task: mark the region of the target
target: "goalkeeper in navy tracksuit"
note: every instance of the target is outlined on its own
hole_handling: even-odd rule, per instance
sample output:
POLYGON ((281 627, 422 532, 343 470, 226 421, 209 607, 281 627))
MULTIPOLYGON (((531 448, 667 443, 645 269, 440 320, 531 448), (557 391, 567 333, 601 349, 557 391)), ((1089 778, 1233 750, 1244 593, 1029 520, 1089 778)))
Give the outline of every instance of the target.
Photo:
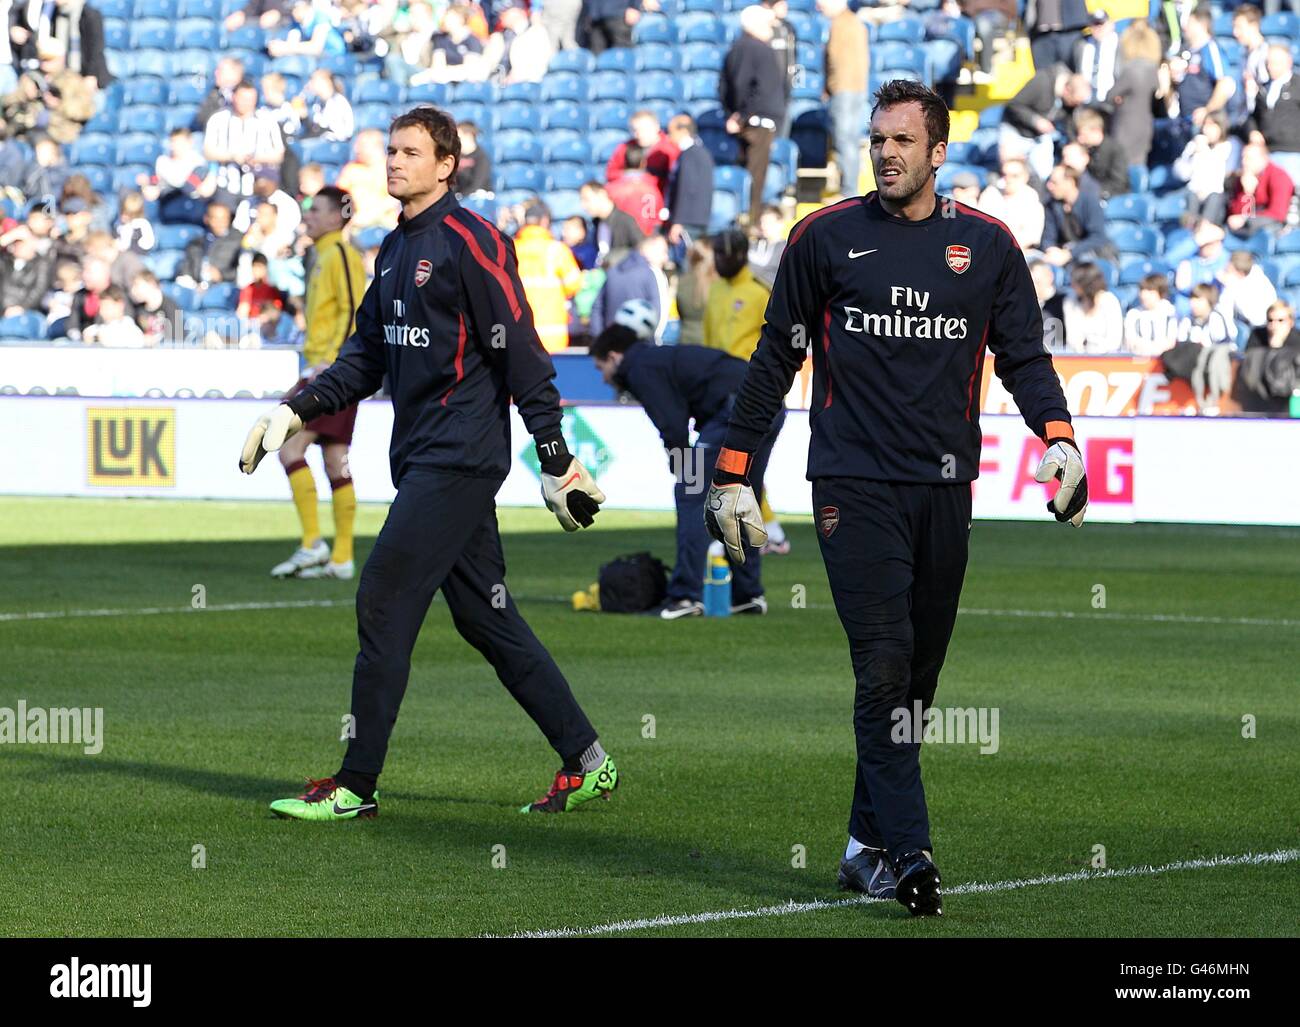
MULTIPOLYGON (((702 590, 709 537, 702 516, 708 487, 727 427, 735 394, 744 379, 748 364, 721 351, 698 346, 659 346, 639 341, 632 330, 619 324, 604 329, 588 350, 607 383, 625 390, 640 403, 662 437, 676 481, 674 492, 677 520, 675 565, 659 615, 665 621, 703 615, 702 590), (689 436, 692 419, 698 438, 692 447, 689 436)), ((761 581, 759 548, 749 548, 745 561, 732 560, 731 613, 764 615, 768 608, 761 581)), ((786 415, 782 405, 757 447, 748 478, 761 496, 764 470, 786 415)))
POLYGON ((310 820, 351 819, 378 813, 376 783, 409 676, 410 656, 430 602, 441 588, 459 633, 489 660, 505 687, 539 727, 564 762, 548 794, 522 811, 564 812, 617 786, 617 772, 557 666, 527 626, 504 586, 505 569, 493 500, 510 467, 509 404, 512 397, 539 450, 544 499, 568 532, 590 524, 604 496, 583 466, 570 455, 561 434, 561 411, 552 362, 538 339, 517 270, 513 244, 487 222, 461 207, 449 189, 460 153, 455 120, 434 107, 419 107, 395 119, 389 131, 388 192, 404 204, 401 220, 380 246, 375 276, 356 314, 356 330, 332 365, 253 427, 240 458, 246 474, 305 423, 369 397, 388 378, 394 417, 389 459, 397 494, 362 574, 356 599, 359 643, 352 693, 353 734, 340 769, 333 777, 311 781, 305 795, 271 803, 276 814, 310 820))
POLYGON ((992 217, 935 195, 934 174, 945 158, 950 116, 938 94, 915 82, 891 81, 878 91, 871 121, 871 151, 878 191, 818 210, 793 229, 781 262, 761 339, 735 406, 706 509, 709 530, 737 556, 764 540, 763 522, 746 478, 758 445, 811 345, 814 368, 808 467, 819 539, 836 608, 849 640, 856 683, 854 722, 858 758, 848 846, 839 874, 841 887, 897 898, 916 915, 941 913, 940 878, 933 859, 917 740, 891 737, 901 711, 930 707, 954 623, 967 560, 972 483, 979 471, 978 391, 986 346, 1027 424, 1048 445, 1036 480, 1061 484, 1049 507, 1058 520, 1081 524, 1087 504, 1086 477, 1058 379, 1042 343, 1041 315, 1025 260, 1008 228, 992 217))

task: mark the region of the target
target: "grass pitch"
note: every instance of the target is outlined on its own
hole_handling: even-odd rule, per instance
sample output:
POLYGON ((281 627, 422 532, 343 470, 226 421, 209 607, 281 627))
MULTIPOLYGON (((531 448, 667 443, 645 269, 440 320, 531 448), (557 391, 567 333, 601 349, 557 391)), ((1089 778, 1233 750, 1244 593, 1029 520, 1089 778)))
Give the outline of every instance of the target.
MULTIPOLYGON (((0 745, 0 775, 10 800, 0 823, 0 932, 12 935, 457 935, 582 928, 622 921, 841 899, 833 887, 853 782, 852 673, 810 522, 790 521, 793 554, 764 562, 770 616, 682 622, 573 613, 566 598, 614 555, 647 548, 671 562, 673 532, 669 516, 603 512, 595 529, 567 537, 544 510, 501 511, 511 591, 568 676, 624 776, 615 798, 565 817, 520 817, 516 807, 544 791, 558 761, 476 652, 458 638, 439 599, 424 626, 382 784, 379 820, 323 826, 273 819, 265 804, 337 769, 355 645, 354 582, 272 582, 266 572, 296 545, 291 505, 4 498, 0 511, 0 707, 103 707, 104 751, 89 757, 74 745, 0 745), (198 585, 208 608, 191 608, 198 585)), ((1089 867, 1101 845, 1109 868, 1296 848, 1299 836, 1300 529, 1028 524, 976 522, 966 589, 937 704, 999 709, 999 751, 982 756, 977 745, 927 745, 922 758, 938 860, 947 886, 1064 874, 1089 867), (1256 738, 1243 738, 1244 716, 1254 717, 1256 738)), ((624 934, 867 936, 1296 935, 1300 876, 1289 862, 1054 884, 950 897, 942 921, 913 921, 895 902, 628 930, 624 934)), ((363 560, 385 510, 362 507, 358 557, 363 560)))

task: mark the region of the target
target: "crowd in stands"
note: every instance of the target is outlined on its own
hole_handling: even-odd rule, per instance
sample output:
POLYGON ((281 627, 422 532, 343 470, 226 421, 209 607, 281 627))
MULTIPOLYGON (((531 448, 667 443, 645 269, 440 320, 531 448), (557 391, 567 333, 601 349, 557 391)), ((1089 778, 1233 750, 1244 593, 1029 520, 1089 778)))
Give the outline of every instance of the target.
POLYGON ((793 213, 799 170, 826 168, 824 197, 859 192, 872 87, 894 76, 929 80, 948 100, 985 84, 1026 34, 1036 71, 1007 104, 986 106, 969 141, 951 143, 939 190, 1006 221, 1026 254, 1045 314, 1045 345, 1061 352, 1160 355, 1182 343, 1260 347, 1296 338, 1270 330, 1274 305, 1293 308, 1300 272, 1296 182, 1300 172, 1300 85, 1292 71, 1300 14, 1240 6, 1153 2, 1150 18, 1117 22, 1072 0, 761 0, 483 0, 0 0, 0 338, 67 339, 95 345, 299 345, 302 327, 302 202, 328 183, 349 191, 355 207, 348 234, 370 257, 399 214, 386 189, 385 130, 392 115, 417 102, 439 103, 459 118, 462 155, 455 188, 465 204, 514 236, 523 279, 548 350, 582 343, 626 308, 644 302, 657 341, 700 342, 719 281, 717 241, 738 225, 749 237, 744 287, 769 288, 793 213))

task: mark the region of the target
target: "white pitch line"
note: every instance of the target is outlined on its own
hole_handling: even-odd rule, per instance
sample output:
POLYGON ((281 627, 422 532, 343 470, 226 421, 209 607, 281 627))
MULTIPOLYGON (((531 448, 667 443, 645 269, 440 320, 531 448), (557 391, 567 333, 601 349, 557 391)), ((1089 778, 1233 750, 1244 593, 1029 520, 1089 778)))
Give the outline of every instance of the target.
MULTIPOLYGON (((1236 866, 1290 863, 1300 860, 1300 849, 1293 848, 1264 853, 1253 853, 1176 861, 1160 866, 1143 865, 1116 869, 1082 870, 1065 874, 1044 875, 1033 878, 988 883, 974 882, 943 889, 946 897, 974 894, 991 894, 1045 885, 1151 876, 1177 871, 1236 866)), ((892 900, 861 897, 829 901, 790 902, 752 909, 738 909, 627 920, 591 927, 580 927, 520 932, 506 937, 540 939, 586 937, 625 933, 641 930, 798 914, 892 900)))
MULTIPOLYGON (((961 607, 958 614, 968 616, 1086 620, 1101 620, 1124 623, 1139 622, 1300 628, 1300 619, 1227 617, 1150 613, 1126 613, 1110 611, 1093 611, 1089 612, 961 607)), ((102 617, 142 616, 215 612, 230 612, 306 608, 352 607, 354 599, 343 599, 270 601, 216 604, 197 609, 189 606, 133 608, 114 608, 0 613, 0 623, 28 621, 102 617)), ((515 596, 520 601, 568 603, 567 596, 526 596, 515 596)), ((812 609, 834 609, 828 604, 808 604, 812 609)))

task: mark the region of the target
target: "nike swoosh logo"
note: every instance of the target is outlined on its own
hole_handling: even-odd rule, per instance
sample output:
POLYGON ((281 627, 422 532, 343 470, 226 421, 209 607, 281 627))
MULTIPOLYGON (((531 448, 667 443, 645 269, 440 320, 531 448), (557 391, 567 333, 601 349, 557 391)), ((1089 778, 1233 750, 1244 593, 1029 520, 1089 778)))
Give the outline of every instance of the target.
POLYGON ((874 249, 858 252, 851 249, 848 254, 848 259, 853 259, 873 253, 878 251, 874 249))
POLYGON ((333 807, 334 815, 343 815, 354 812, 364 811, 375 807, 375 804, 371 803, 349 808, 341 808, 336 801, 333 807))
POLYGON ((380 276, 381 278, 387 274, 391 269, 391 265, 390 267, 382 269, 380 276))

